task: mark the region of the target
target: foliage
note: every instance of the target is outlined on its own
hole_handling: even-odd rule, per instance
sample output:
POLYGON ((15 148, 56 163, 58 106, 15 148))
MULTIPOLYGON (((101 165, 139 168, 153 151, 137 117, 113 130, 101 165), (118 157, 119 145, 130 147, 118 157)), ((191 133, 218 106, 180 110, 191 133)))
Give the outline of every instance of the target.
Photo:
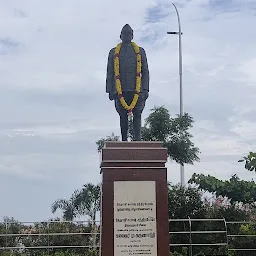
MULTIPOLYGON (((246 223, 244 224, 236 225, 236 226, 232 232, 230 232, 231 234, 240 235, 239 237, 231 237, 230 242, 229 240, 230 247, 239 249, 240 247, 241 249, 245 248, 250 250, 251 249, 255 249, 256 226, 256 223, 252 224, 253 223, 246 223), (235 230, 236 232, 233 231, 235 230)), ((236 255, 247 256, 253 256, 255 255, 255 251, 243 251, 236 255)))
POLYGON ((97 141, 96 143, 98 152, 100 152, 104 146, 105 142, 108 141, 119 141, 119 136, 116 136, 113 132, 109 137, 108 135, 106 139, 103 138, 97 141))
MULTIPOLYGON (((186 219, 190 217, 195 218, 203 218, 205 213, 204 212, 204 207, 203 202, 201 199, 201 191, 195 188, 189 187, 188 188, 177 185, 173 185, 169 183, 168 186, 168 202, 169 208, 168 206, 169 219, 186 219)), ((182 234, 170 234, 170 243, 177 244, 189 244, 189 231, 190 230, 188 221, 182 221, 178 222, 174 221, 169 221, 169 232, 178 232, 183 231, 188 233, 182 234)), ((171 252, 174 253, 170 255, 187 255, 184 251, 188 248, 175 248, 171 247, 171 252), (176 253, 172 250, 176 249, 176 253)))
MULTIPOLYGON (((5 217, 3 218, 4 222, 1 226, 0 224, 0 234, 16 234, 20 232, 21 227, 18 221, 13 218, 5 217)), ((14 237, 12 236, 7 239, 3 238, 5 237, 0 237, 0 246, 3 246, 1 245, 8 247, 15 245, 15 247, 18 243, 18 237, 14 237)))
MULTIPOLYGON (((175 118, 171 118, 169 112, 166 108, 162 107, 156 107, 152 109, 150 114, 145 120, 145 125, 142 129, 142 140, 147 141, 163 141, 168 153, 169 158, 181 164, 192 164, 196 161, 199 161, 199 150, 190 139, 194 138, 188 130, 193 127, 193 118, 186 113, 182 116, 177 115, 175 118)), ((100 152, 104 145, 105 141, 119 141, 119 137, 113 134, 105 139, 101 139, 96 142, 97 146, 98 152, 100 152)), ((134 136, 132 127, 134 126, 131 120, 129 126, 128 134, 130 139, 133 140, 134 136)))
POLYGON ((206 215, 205 210, 204 204, 202 200, 202 193, 197 188, 189 187, 182 187, 178 185, 171 185, 169 182, 168 189, 168 194, 169 214, 169 218, 174 219, 185 219, 189 217, 194 218, 202 218, 206 215))
POLYGON ((205 204, 207 215, 206 213, 206 218, 211 219, 223 219, 223 218, 227 221, 242 221, 249 220, 251 216, 251 207, 248 207, 248 205, 238 204, 230 204, 230 203, 227 199, 222 197, 223 196, 219 196, 213 201, 212 199, 210 200, 205 199, 205 204))
POLYGON ((243 157, 242 159, 237 162, 245 162, 245 168, 250 171, 255 171, 256 173, 256 152, 249 152, 248 156, 243 157))
POLYGON ((58 210, 56 209, 61 209, 63 212, 63 218, 66 220, 72 220, 77 217, 86 215, 87 216, 93 221, 95 222, 96 217, 96 213, 100 210, 100 186, 98 185, 94 185, 90 183, 86 184, 85 184, 83 188, 79 191, 79 190, 74 191, 74 192, 69 200, 63 199, 59 199, 55 201, 52 205, 52 212, 54 213, 58 210))
MULTIPOLYGON (((204 191, 196 187, 191 187, 183 188, 179 186, 174 186, 170 184, 168 185, 169 217, 173 219, 181 219, 181 221, 170 222, 169 227, 170 232, 182 231, 187 233, 170 235, 170 242, 174 244, 189 244, 189 232, 190 230, 189 221, 182 221, 190 217, 192 221, 192 231, 219 231, 223 233, 207 233, 203 235, 196 233, 192 234, 192 243, 197 244, 206 244, 221 243, 225 244, 227 240, 225 223, 223 217, 227 221, 255 221, 256 216, 253 212, 253 208, 248 204, 235 203, 231 204, 227 198, 221 196, 206 197, 204 191), (209 221, 211 219, 219 219, 219 221, 209 221), (197 221, 193 221, 193 219, 197 219, 197 221), (206 221, 202 221, 205 219, 209 219, 206 221)), ((193 255, 228 255, 227 246, 223 245, 224 246, 193 246, 193 255)), ((253 248, 255 241, 255 237, 241 239, 241 237, 229 237, 229 248, 253 248)), ((242 234, 241 227, 243 224, 237 223, 236 225, 228 224, 228 230, 229 234, 242 234)), ((249 228, 242 227, 242 229, 247 235, 255 231, 255 225, 249 224, 249 228)), ((178 247, 172 248, 171 248, 173 255, 187 255, 178 247), (176 252, 173 251, 175 248, 176 252)), ((230 251, 229 255, 244 255, 242 254, 236 254, 230 251)))
POLYGON ((80 191, 78 189, 74 192, 69 200, 64 199, 60 199, 54 202, 52 206, 52 212, 54 213, 58 209, 63 210, 63 218, 66 220, 72 220, 77 217, 82 216, 88 216, 90 221, 92 221, 92 231, 91 244, 95 249, 97 237, 96 232, 96 215, 99 210, 100 212, 101 192, 100 185, 94 185, 91 183, 86 183, 80 191))
MULTIPOLYGON (((92 234, 93 232, 92 239, 92 244, 95 249, 96 241, 96 230, 95 232, 96 226, 96 213, 100 211, 101 201, 101 190, 100 185, 94 185, 90 183, 86 183, 83 188, 77 196, 75 200, 75 204, 82 214, 88 216, 92 222, 92 234)), ((93 250, 90 254, 95 254, 93 250)))
POLYGON ((88 183, 83 186, 82 190, 78 193, 74 202, 77 207, 83 215, 85 215, 89 216, 91 220, 95 222, 96 217, 96 213, 101 210, 100 209, 101 192, 100 185, 93 185, 92 183, 88 183))
MULTIPOLYGON (((229 221, 238 221, 242 222, 251 220, 247 209, 236 204, 232 204, 225 198, 220 196, 211 198, 203 198, 203 191, 199 188, 190 186, 185 188, 176 185, 168 184, 169 217, 173 219, 186 219, 189 217, 192 219, 220 219, 224 218, 229 221)), ((24 225, 13 219, 5 218, 5 221, 14 222, 8 225, 7 234, 32 234, 32 236, 16 236, 19 240, 8 237, 8 246, 17 246, 17 242, 19 241, 26 246, 43 246, 48 244, 51 246, 78 246, 91 244, 92 235, 63 235, 49 236, 46 234, 61 233, 93 233, 93 224, 90 222, 84 224, 77 222, 72 223, 59 221, 59 219, 52 220, 31 225, 24 225), (42 234, 39 236, 35 234, 42 234)), ((201 244, 226 243, 226 237, 224 221, 198 221, 192 221, 192 231, 222 231, 222 234, 200 234, 194 233, 192 236, 192 243, 197 244, 201 244)), ((189 243, 189 222, 183 220, 179 222, 170 222, 169 231, 182 231, 188 233, 176 234, 171 234, 170 240, 172 244, 183 243, 189 243)), ((97 252, 92 245, 91 248, 56 248, 49 251, 50 255, 61 256, 79 256, 83 255, 90 256, 97 256, 97 252)), ((227 255, 227 246, 193 246, 193 255, 227 255)), ((238 223, 235 225, 228 225, 228 234, 254 235, 256 228, 255 224, 249 223, 238 223)), ((255 241, 255 237, 230 237, 229 242, 229 246, 235 248, 253 248, 255 241)), ((188 255, 189 247, 171 247, 171 255, 182 256, 188 255)), ((29 250, 30 255, 44 256, 48 255, 46 250, 35 249, 37 250, 29 250)), ((6 234, 5 224, 0 224, 0 233, 6 234)), ((22 254, 8 254, 0 253, 4 256, 11 255, 28 256, 28 251, 22 254)), ((0 242, 0 247, 5 246, 6 242, 5 237, 0 242)), ((97 237, 96 245, 99 245, 99 237, 97 237)), ((232 255, 246 255, 239 252, 239 254, 232 255)), ((83 188, 85 193, 87 186, 83 188)), ((249 253, 248 255, 254 255, 249 253)))
POLYGON ((85 254, 81 254, 69 252, 57 252, 48 254, 48 252, 43 252, 37 251, 33 254, 27 253, 9 252, 3 252, 2 251, 1 256, 33 256, 31 255, 36 256, 49 256, 47 255, 56 256, 83 256, 81 255, 91 256, 90 253, 85 254))
POLYGON ((221 196, 229 198, 231 203, 241 202, 246 203, 254 203, 256 200, 256 183, 253 181, 247 181, 241 180, 235 175, 232 176, 228 182, 228 180, 224 181, 218 179, 213 176, 207 175, 209 176, 206 176, 202 174, 198 174, 194 173, 189 181, 189 183, 193 184, 197 184, 199 189, 215 193, 217 197, 221 195, 221 196))
MULTIPOLYGON (((31 225, 26 225, 17 221, 14 223, 9 222, 8 225, 7 234, 15 234, 15 236, 8 236, 7 239, 0 242, 0 247, 18 247, 20 244, 26 247, 51 246, 61 247, 59 248, 54 248, 49 250, 50 255, 61 256, 65 256, 69 255, 71 256, 86 255, 91 256, 95 255, 87 248, 79 248, 79 246, 88 246, 90 244, 90 240, 91 236, 89 235, 92 231, 92 226, 90 223, 74 222, 64 222, 57 219, 51 220, 44 222, 35 223, 31 225), (63 245, 72 247, 70 248, 61 248, 63 245), (78 235, 70 235, 70 233, 74 233, 78 235), (52 235, 54 234, 61 234, 59 235, 52 235), (75 246, 78 246, 76 249, 75 246), (65 233, 66 235, 62 235, 65 233)), ((7 251, 3 254, 5 252, 1 252, 1 255, 14 255, 12 256, 21 255, 27 256, 30 255, 35 255, 40 256, 49 255, 47 249, 27 249, 23 248, 21 253, 19 249, 15 249, 12 253, 7 251)), ((2 229, 0 223, 0 234, 6 234, 5 223, 2 229)), ((99 236, 97 236, 97 245, 99 242, 99 236)))
POLYGON ((78 207, 75 203, 76 199, 79 194, 79 191, 77 190, 75 191, 74 191, 69 200, 63 199, 59 199, 54 202, 51 207, 52 213, 54 213, 59 209, 61 209, 63 212, 63 219, 68 220, 72 220, 76 217, 82 215, 82 213, 78 207))
POLYGON ((188 256, 188 249, 186 247, 182 247, 181 252, 182 253, 177 253, 179 252, 175 251, 172 253, 171 251, 170 256, 188 256))
MULTIPOLYGON (((168 198, 169 206, 168 211, 170 219, 180 219, 180 221, 170 221, 169 228, 169 232, 184 232, 176 234, 171 233, 170 238, 170 243, 175 244, 190 244, 190 227, 193 232, 191 238, 193 244, 215 244, 223 243, 223 246, 193 246, 193 255, 241 255, 252 256, 254 252, 240 252, 238 253, 232 252, 228 254, 226 244, 227 240, 225 223, 223 217, 226 221, 237 222, 228 224, 228 235, 246 235, 245 237, 229 236, 229 248, 255 248, 255 237, 249 237, 248 235, 256 235, 256 224, 248 221, 256 220, 255 210, 250 204, 242 203, 238 203, 238 196, 242 189, 239 182, 245 182, 240 180, 235 176, 228 181, 221 181, 218 185, 214 185, 207 179, 220 181, 214 177, 194 174, 191 179, 191 183, 197 184, 198 186, 181 187, 177 185, 168 184, 168 198), (216 195, 211 198, 206 197, 204 191, 207 188, 216 195), (226 198, 232 192, 236 196, 231 199, 226 198), (206 233, 202 235, 201 231, 215 231, 215 233, 206 233), (183 219, 191 218, 191 227, 188 221, 183 219), (225 191, 220 194, 220 187, 225 191), (205 220, 203 219, 215 219, 215 221, 205 220), (220 231, 223 233, 216 233, 216 231, 220 231), (236 187, 239 191, 234 191, 236 187), (232 187, 229 183, 233 183, 232 187)), ((59 219, 51 220, 30 225, 20 223, 12 218, 4 218, 5 223, 0 223, 0 234, 7 234, 7 240, 5 236, 0 236, 0 247, 16 247, 21 244, 27 247, 34 247, 50 245, 60 247, 49 249, 32 249, 28 250, 23 248, 21 253, 18 254, 18 249, 13 250, 13 252, 5 252, 1 251, 1 255, 24 256, 32 255, 43 256, 48 255, 63 256, 98 256, 99 237, 96 233, 98 228, 95 222, 95 216, 100 207, 100 186, 88 183, 80 190, 76 190, 68 201, 74 205, 70 207, 76 213, 82 214, 89 217, 89 221, 85 224, 80 222, 64 222, 59 219), (76 248, 72 246, 89 246, 85 248, 80 247, 76 248), (61 248, 63 245, 71 247, 69 248, 61 248), (75 233, 78 235, 72 235, 69 233, 75 233), (10 234, 15 234, 15 236, 10 236, 10 234), (24 234, 32 234, 28 236, 24 234)), ((182 256, 189 255, 189 246, 182 247, 171 247, 170 255, 182 256)), ((247 197, 244 201, 249 201, 247 197)))
POLYGON ((174 118, 171 117, 168 110, 162 106, 163 107, 156 107, 152 109, 150 114, 145 121, 145 125, 142 129, 142 136, 143 140, 148 141, 163 141, 165 146, 167 149, 170 159, 174 160, 178 163, 183 164, 192 164, 196 161, 199 161, 199 149, 193 145, 195 144, 191 140, 193 137, 191 133, 190 134, 188 130, 193 127, 193 118, 186 113, 182 116, 178 115, 174 118))

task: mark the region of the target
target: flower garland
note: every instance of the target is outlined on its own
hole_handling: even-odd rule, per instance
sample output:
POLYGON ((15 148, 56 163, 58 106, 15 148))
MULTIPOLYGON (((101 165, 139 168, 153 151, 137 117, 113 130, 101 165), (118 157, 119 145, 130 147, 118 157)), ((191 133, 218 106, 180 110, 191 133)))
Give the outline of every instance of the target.
POLYGON ((129 115, 131 115, 133 110, 136 105, 138 101, 139 95, 141 88, 141 66, 142 68, 141 59, 140 49, 139 46, 135 44, 137 43, 132 42, 132 45, 136 54, 137 62, 136 82, 136 87, 133 99, 130 105, 128 105, 123 96, 122 92, 122 88, 120 79, 119 60, 119 55, 122 43, 120 43, 116 46, 114 56, 114 69, 116 84, 116 88, 122 107, 127 110, 129 115))

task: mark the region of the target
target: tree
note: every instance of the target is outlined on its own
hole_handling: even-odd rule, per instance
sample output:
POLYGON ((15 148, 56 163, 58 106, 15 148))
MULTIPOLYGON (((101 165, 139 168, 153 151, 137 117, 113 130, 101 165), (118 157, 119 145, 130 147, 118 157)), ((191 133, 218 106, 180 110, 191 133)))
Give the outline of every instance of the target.
POLYGON ((56 209, 61 209, 63 212, 63 218, 66 220, 72 220, 77 217, 85 215, 89 217, 92 222, 95 223, 96 215, 96 214, 100 209, 100 185, 94 185, 90 183, 86 184, 85 184, 83 188, 79 191, 79 190, 74 191, 74 192, 69 200, 63 199, 59 199, 57 200, 53 203, 51 208, 53 213, 54 213, 58 210, 56 209))
POLYGON ((26 256, 30 255, 43 256, 49 255, 60 256, 80 256, 84 255, 89 256, 93 256, 88 247, 90 236, 82 234, 90 234, 92 230, 90 223, 82 222, 79 221, 72 223, 62 221, 58 218, 40 222, 29 223, 23 223, 13 219, 5 217, 4 222, 0 223, 0 256, 26 256), (13 249, 6 250, 6 255, 4 252, 3 247, 12 247, 13 249), (47 245, 55 247, 48 250, 46 246, 47 245), (76 235, 67 235, 71 233, 78 234, 76 235), (30 249, 25 249, 24 247, 30 247, 30 249), (24 253, 20 253, 21 249, 24 253))
POLYGON ((248 181, 240 180, 237 175, 233 175, 229 180, 223 181, 216 178, 214 176, 199 174, 194 173, 189 181, 189 183, 198 185, 198 188, 212 193, 216 193, 216 197, 221 196, 229 198, 231 203, 241 202, 246 204, 247 203, 252 203, 256 202, 256 183, 253 181, 248 181))
MULTIPOLYGON (((169 232, 188 232, 188 233, 180 234, 171 233, 170 238, 171 243, 176 244, 185 244, 189 243, 189 231, 190 230, 189 223, 186 219, 190 218, 203 218, 205 215, 205 208, 202 199, 202 194, 200 190, 196 188, 188 187, 182 187, 178 185, 172 185, 170 182, 168 185, 168 209, 169 219, 180 219, 180 221, 169 221, 169 232)), ((175 248, 180 254, 182 252, 182 248, 175 248)), ((171 251, 174 252, 174 249, 172 246, 171 251)), ((179 255, 178 253, 173 255, 179 255)))
POLYGON ((185 219, 189 217, 194 218, 202 218, 205 216, 205 212, 204 203, 202 200, 202 193, 199 189, 191 187, 192 186, 186 187, 182 187, 178 185, 173 185, 169 183, 168 186, 168 196, 169 214, 169 218, 174 219, 185 219))
POLYGON ((72 195, 69 200, 63 199, 59 199, 54 202, 51 207, 52 213, 54 213, 59 209, 61 209, 63 213, 63 219, 66 220, 70 221, 74 219, 76 217, 83 214, 82 213, 78 205, 76 205, 76 199, 79 194, 79 192, 77 189, 72 195))
POLYGON ((97 141, 96 143, 98 152, 100 152, 104 146, 105 142, 108 141, 119 141, 119 136, 115 136, 115 135, 113 132, 109 137, 108 135, 106 139, 103 138, 97 141))
MULTIPOLYGON (((168 186, 169 218, 177 220, 175 221, 170 221, 169 226, 171 244, 190 244, 190 238, 189 233, 190 229, 189 222, 185 220, 190 217, 192 221, 191 229, 194 233, 192 235, 192 242, 195 244, 212 244, 225 243, 227 239, 225 231, 226 229, 223 217, 227 221, 240 221, 240 222, 253 220, 253 214, 250 208, 248 211, 247 205, 230 204, 230 202, 221 196, 210 198, 206 198, 205 191, 195 186, 181 187, 177 185, 174 186, 170 184, 168 186), (205 233, 203 236, 202 233, 207 231, 216 231, 216 233, 205 233), (192 220, 197 218, 196 222, 192 220), (210 219, 206 221, 202 221, 205 219, 210 219), (214 218, 214 221, 209 220, 214 218)), ((193 248, 193 255, 227 255, 227 246, 222 246, 217 247, 209 246, 202 247, 194 245, 193 248), (201 251, 204 254, 197 254, 201 251)), ((238 236, 229 239, 229 244, 238 248, 255 248, 255 239, 247 237, 243 240, 238 236)), ((240 234, 241 223, 237 223, 236 225, 229 225, 228 230, 229 234, 240 234)), ((253 234, 253 230, 255 229, 255 225, 249 224, 247 228, 243 234, 250 234, 249 231, 253 234)), ((181 253, 181 248, 174 248, 177 252, 181 253)), ((179 255, 178 253, 173 255, 179 255)))
POLYGON ((100 212, 101 202, 101 190, 100 185, 94 185, 90 183, 86 184, 85 184, 82 190, 78 195, 76 199, 75 204, 78 205, 82 208, 85 215, 89 216, 91 221, 92 221, 92 242, 93 248, 95 251, 96 247, 97 234, 96 215, 99 210, 100 212))
MULTIPOLYGON (((175 161, 181 164, 192 164, 196 161, 199 161, 199 149, 193 145, 195 144, 191 140, 193 137, 188 130, 193 127, 193 118, 186 113, 182 116, 178 115, 173 118, 170 116, 169 112, 166 108, 162 106, 163 107, 156 107, 152 109, 150 114, 145 120, 145 125, 142 129, 142 140, 147 141, 163 141, 164 145, 167 149, 168 155, 170 159, 175 161)), ((118 141, 119 137, 113 134, 105 139, 101 139, 96 142, 99 153, 104 145, 105 141, 118 141)), ((129 139, 133 141, 132 120, 129 124, 129 139)))
POLYGON ((100 212, 101 192, 100 185, 93 185, 92 183, 88 183, 84 185, 82 189, 77 195, 74 202, 76 206, 78 206, 79 209, 81 214, 84 215, 89 216, 90 219, 94 224, 96 220, 96 215, 99 210, 100 212))
POLYGON ((249 152, 248 156, 243 157, 242 159, 237 162, 245 162, 245 169, 249 170, 250 171, 255 171, 256 173, 256 153, 254 152, 249 152))
POLYGON ((58 209, 63 210, 63 218, 67 220, 72 220, 76 217, 83 216, 88 216, 90 221, 92 222, 92 244, 93 248, 96 248, 97 231, 96 218, 96 214, 100 209, 101 203, 100 205, 101 199, 101 192, 100 185, 94 185, 91 183, 86 183, 80 191, 77 190, 74 192, 69 200, 61 199, 58 200, 53 203, 52 208, 53 214, 58 209))
POLYGON ((180 164, 192 164, 196 161, 199 161, 199 149, 193 145, 195 144, 191 140, 193 137, 191 133, 190 134, 188 130, 193 127, 193 118, 186 113, 182 116, 178 115, 174 118, 171 117, 168 110, 164 106, 160 107, 156 107, 152 109, 150 114, 145 121, 145 125, 142 130, 142 136, 143 140, 148 141, 163 141, 164 145, 167 149, 168 155, 170 159, 175 161, 180 164))

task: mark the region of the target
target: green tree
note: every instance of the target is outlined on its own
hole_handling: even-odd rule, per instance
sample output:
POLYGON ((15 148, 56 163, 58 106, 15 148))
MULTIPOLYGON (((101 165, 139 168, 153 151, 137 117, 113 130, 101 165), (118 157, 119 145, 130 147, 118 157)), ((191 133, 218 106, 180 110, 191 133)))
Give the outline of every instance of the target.
POLYGON ((216 197, 221 196, 229 198, 231 203, 241 202, 246 204, 247 203, 252 203, 256 202, 256 183, 253 181, 248 181, 240 180, 237 175, 234 175, 228 180, 223 181, 216 178, 214 176, 199 174, 194 173, 189 181, 189 183, 198 185, 198 188, 212 193, 216 193, 216 197))
POLYGON ((90 221, 92 222, 92 245, 94 249, 96 246, 97 234, 96 215, 100 209, 101 193, 100 185, 94 185, 91 183, 86 183, 80 191, 77 190, 74 192, 69 200, 61 199, 55 201, 52 205, 52 212, 55 213, 57 209, 61 209, 63 212, 63 218, 67 220, 72 220, 77 217, 82 216, 88 216, 90 221))
POLYGON ((48 255, 63 256, 81 256, 83 255, 92 256, 89 249, 87 247, 90 241, 90 237, 83 234, 88 234, 92 232, 92 226, 87 222, 62 222, 59 218, 41 222, 31 223, 30 225, 22 223, 11 218, 4 218, 5 222, 1 226, 0 222, 0 239, 2 236, 2 242, 0 241, 0 247, 13 247, 17 247, 17 249, 12 249, 6 250, 6 254, 0 249, 0 255, 3 256, 26 256, 31 255, 44 256, 48 255), (20 253, 19 242, 26 247, 30 247, 30 249, 23 249, 24 253, 20 253), (54 247, 49 250, 43 247, 47 245, 54 247), (72 233, 77 235, 69 235, 72 233))
POLYGON ((78 205, 83 214, 89 216, 89 217, 92 222, 92 245, 95 250, 96 247, 96 242, 97 234, 96 236, 97 231, 96 218, 96 213, 100 211, 101 201, 101 192, 100 185, 94 185, 91 183, 87 183, 89 184, 85 184, 83 188, 77 196, 75 201, 75 205, 78 205))
POLYGON ((152 109, 150 114, 145 121, 145 125, 142 130, 142 136, 143 140, 148 141, 163 141, 164 145, 167 149, 168 155, 170 159, 175 161, 180 164, 192 164, 196 161, 199 161, 199 149, 193 145, 195 144, 191 140, 193 137, 189 130, 189 129, 193 127, 193 118, 186 113, 182 116, 178 115, 175 117, 171 117, 169 112, 166 108, 162 106, 163 107, 156 107, 152 109))
MULTIPOLYGON (((12 217, 10 218, 6 216, 3 219, 4 222, 0 224, 0 234, 19 234, 21 229, 23 228, 23 225, 20 225, 19 221, 18 221, 12 217)), ((11 236, 11 235, 6 237, 0 236, 0 247, 13 247, 17 246, 17 245, 19 238, 18 236, 11 236)))
POLYGON ((61 209, 63 212, 63 218, 66 220, 72 220, 77 217, 83 216, 87 216, 89 217, 91 221, 95 223, 96 215, 96 214, 100 209, 100 185, 94 185, 90 183, 84 185, 84 187, 80 190, 78 190, 74 191, 74 192, 69 200, 63 199, 59 199, 57 200, 53 203, 51 208, 53 213, 54 213, 58 210, 56 209, 61 209))
MULTIPOLYGON (((164 106, 160 107, 156 107, 152 109, 150 114, 145 120, 145 125, 142 129, 142 140, 147 141, 163 141, 164 145, 167 149, 168 155, 170 159, 175 161, 181 164, 192 164, 196 161, 199 161, 199 149, 193 145, 195 144, 191 140, 193 137, 189 130, 189 129, 193 127, 193 118, 186 113, 182 116, 178 115, 175 117, 171 117, 168 110, 164 106)), ((101 139, 96 142, 99 153, 104 145, 105 141, 118 141, 119 137, 113 134, 105 139, 101 139)), ((133 140, 132 123, 131 121, 129 124, 129 136, 130 140, 133 140)))
POLYGON ((66 200, 67 199, 59 199, 54 202, 51 207, 52 213, 55 213, 58 209, 62 210, 63 215, 63 219, 66 220, 70 221, 79 216, 83 214, 80 208, 76 203, 77 198, 79 194, 79 191, 77 190, 71 195, 70 199, 66 200))
POLYGON ((100 152, 104 146, 105 142, 108 141, 119 141, 119 136, 116 136, 113 132, 109 137, 108 135, 106 139, 103 138, 97 141, 96 143, 98 152, 100 152))
MULTIPOLYGON (((173 219, 176 221, 169 221, 169 232, 186 232, 184 233, 170 233, 170 242, 174 244, 189 244, 190 239, 189 234, 190 229, 189 222, 185 219, 192 218, 202 218, 206 215, 205 210, 204 204, 202 200, 202 193, 199 189, 191 187, 192 186, 186 187, 182 187, 178 185, 173 185, 169 183, 168 186, 168 207, 169 219, 173 219), (180 222, 175 220, 180 219, 180 222)), ((171 247, 171 252, 173 252, 171 255, 186 255, 182 252, 182 248, 175 248, 171 247), (173 251, 176 250, 176 254, 173 251)))
POLYGON ((237 162, 245 162, 245 169, 249 170, 250 171, 255 171, 256 173, 256 153, 254 152, 249 152, 248 156, 245 156, 240 160, 237 162))
POLYGON ((96 219, 96 215, 99 210, 100 212, 101 192, 100 185, 94 185, 91 183, 86 183, 76 197, 75 201, 75 205, 77 205, 83 215, 89 216, 90 220, 94 222, 95 224, 96 219))
MULTIPOLYGON (((237 204, 230 204, 229 200, 221 196, 211 198, 207 198, 204 190, 199 188, 199 186, 190 186, 185 188, 177 185, 168 184, 169 218, 177 220, 169 222, 169 232, 184 232, 182 233, 170 233, 170 242, 174 244, 189 244, 190 239, 189 234, 190 229, 189 222, 185 220, 190 217, 192 221, 191 230, 195 232, 192 235, 192 242, 195 244, 209 244, 226 243, 227 239, 226 234, 226 229, 223 217, 227 221, 240 221, 240 222, 253 220, 254 217, 252 211, 247 206, 249 205, 237 204), (202 231, 207 233, 202 236, 202 231), (215 221, 211 221, 210 219, 214 219, 215 221), (192 219, 197 219, 196 222, 192 219), (215 234, 210 232, 215 231, 215 234), (178 222, 177 219, 181 219, 178 222)), ((228 255, 227 246, 223 245, 224 246, 193 246, 193 255, 228 255)), ((241 237, 230 237, 229 240, 230 246, 237 248, 254 248, 255 241, 254 237, 250 238, 241 239, 241 237)), ((228 230, 229 234, 244 234, 248 235, 253 233, 255 225, 249 224, 247 229, 244 228, 244 233, 240 232, 241 224, 237 222, 237 225, 229 225, 228 230)), ((172 251, 177 250, 175 255, 186 255, 181 252, 181 248, 171 248, 172 251)))
POLYGON ((202 200, 202 193, 199 189, 191 187, 192 186, 186 187, 182 187, 178 185, 173 185, 169 183, 168 186, 168 192, 169 218, 174 219, 185 219, 189 217, 194 218, 202 218, 206 215, 205 211, 204 203, 202 200))

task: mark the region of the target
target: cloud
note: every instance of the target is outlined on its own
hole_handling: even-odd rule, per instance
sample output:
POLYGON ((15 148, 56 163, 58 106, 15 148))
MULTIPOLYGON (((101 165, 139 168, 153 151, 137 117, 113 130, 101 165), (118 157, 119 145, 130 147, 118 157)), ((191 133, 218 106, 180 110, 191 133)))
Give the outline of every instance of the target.
MULTIPOLYGON (((84 183, 99 181, 99 158, 96 148, 95 141, 114 132, 119 135, 119 121, 112 102, 108 101, 105 91, 106 62, 109 50, 117 44, 122 26, 128 23, 134 28, 135 41, 146 50, 150 69, 150 96, 143 114, 144 118, 154 106, 165 105, 173 115, 179 112, 178 39, 176 35, 167 35, 166 31, 177 31, 177 20, 174 8, 168 0, 145 0, 124 2, 115 0, 103 1, 28 1, 0 1, 0 93, 0 178, 0 200, 4 200, 4 207, 0 209, 0 217, 9 214, 20 219, 46 218, 51 215, 49 208, 51 202, 60 197, 67 197, 84 183), (21 205, 29 207, 31 201, 36 201, 36 197, 40 197, 40 216, 36 207, 27 211, 21 211, 21 205), (13 188, 8 195, 4 192, 7 188, 6 181, 13 188), (19 192, 24 199, 21 204, 17 198, 19 192), (44 198, 38 195, 43 191, 47 194, 44 198)), ((177 4, 180 13, 182 30, 184 110, 194 117, 195 121, 193 131, 195 145, 201 149, 201 162, 193 166, 185 166, 186 180, 194 172, 211 174, 227 180, 234 172, 245 179, 251 179, 253 174, 246 171, 236 161, 250 150, 254 150, 256 129, 255 114, 256 103, 255 78, 254 69, 256 56, 254 51, 256 38, 251 30, 250 25, 256 22, 255 13, 256 5, 254 0, 230 1, 180 0, 177 4)), ((168 163, 169 170, 168 179, 174 182, 179 182, 179 166, 174 163, 168 163)))
POLYGON ((4 55, 8 54, 15 53, 20 44, 18 43, 20 42, 17 42, 9 38, 0 38, 0 55, 4 55))

